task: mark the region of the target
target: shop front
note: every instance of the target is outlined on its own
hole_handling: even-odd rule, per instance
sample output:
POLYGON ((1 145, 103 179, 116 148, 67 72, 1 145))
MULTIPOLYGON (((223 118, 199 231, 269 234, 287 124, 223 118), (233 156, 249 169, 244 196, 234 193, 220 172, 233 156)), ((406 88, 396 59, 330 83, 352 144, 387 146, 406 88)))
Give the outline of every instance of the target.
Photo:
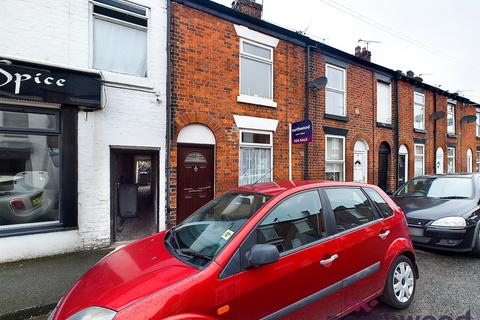
MULTIPOLYGON (((24 241, 32 248, 39 244, 34 240, 41 240, 42 234, 73 230, 78 226, 77 178, 78 166, 78 111, 93 111, 101 109, 102 82, 99 73, 65 69, 49 65, 42 65, 0 58, 0 250, 7 256, 15 257, 13 250, 19 249, 18 244, 24 241), (17 246, 12 246, 13 238, 17 246)), ((51 236, 52 241, 65 241, 75 243, 75 239, 66 240, 63 235, 56 238, 51 236)), ((59 244, 51 243, 52 248, 59 244)))

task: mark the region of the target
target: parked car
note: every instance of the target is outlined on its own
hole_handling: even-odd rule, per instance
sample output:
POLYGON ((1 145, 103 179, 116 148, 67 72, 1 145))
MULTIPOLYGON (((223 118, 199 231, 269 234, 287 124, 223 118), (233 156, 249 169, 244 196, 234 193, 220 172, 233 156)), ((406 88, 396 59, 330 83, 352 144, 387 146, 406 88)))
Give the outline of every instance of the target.
POLYGON ((409 227, 409 231, 415 246, 462 252, 473 252, 476 256, 480 256, 480 236, 479 232, 480 224, 480 192, 479 188, 480 174, 464 174, 434 175, 417 177, 409 181, 393 194, 393 200, 404 210, 409 227))
POLYGON ((45 189, 38 187, 38 185, 43 186, 48 182, 48 174, 44 171, 28 172, 21 172, 13 176, 8 176, 4 175, 0 176, 0 221, 3 224, 17 224, 30 222, 41 217, 47 213, 53 204, 53 197, 52 193, 45 189), (26 179, 35 180, 35 182, 26 183, 26 179))
POLYGON ((379 296, 388 304, 396 308, 406 308, 414 298, 416 280, 418 274, 413 247, 408 235, 408 230, 402 210, 377 187, 364 184, 325 182, 298 182, 276 183, 271 182, 240 187, 226 193, 202 207, 177 227, 141 240, 115 251, 99 262, 74 285, 50 315, 50 319, 60 320, 101 319, 261 319, 325 319, 330 316, 342 316, 356 309, 358 305, 379 296))

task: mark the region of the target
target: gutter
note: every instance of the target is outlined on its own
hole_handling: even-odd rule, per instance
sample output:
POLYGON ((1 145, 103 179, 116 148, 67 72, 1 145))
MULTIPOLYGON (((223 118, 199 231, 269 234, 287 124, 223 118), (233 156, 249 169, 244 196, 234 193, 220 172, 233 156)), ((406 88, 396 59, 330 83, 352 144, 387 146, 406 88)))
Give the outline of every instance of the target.
POLYGON ((167 0, 167 70, 166 88, 167 92, 166 103, 166 163, 165 169, 166 177, 166 200, 166 215, 165 220, 166 228, 170 227, 171 225, 170 215, 171 211, 170 193, 171 187, 171 154, 172 132, 172 115, 171 98, 172 94, 171 89, 171 72, 172 68, 171 55, 171 0, 167 0))

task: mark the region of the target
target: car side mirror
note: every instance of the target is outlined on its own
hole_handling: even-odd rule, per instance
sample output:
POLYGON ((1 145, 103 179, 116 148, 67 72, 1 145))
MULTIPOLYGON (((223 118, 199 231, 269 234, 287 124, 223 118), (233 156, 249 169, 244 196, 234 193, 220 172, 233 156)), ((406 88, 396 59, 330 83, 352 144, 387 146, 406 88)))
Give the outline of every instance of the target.
POLYGON ((249 267, 257 267, 276 262, 279 258, 279 252, 277 248, 273 245, 269 244, 256 244, 245 254, 249 267))

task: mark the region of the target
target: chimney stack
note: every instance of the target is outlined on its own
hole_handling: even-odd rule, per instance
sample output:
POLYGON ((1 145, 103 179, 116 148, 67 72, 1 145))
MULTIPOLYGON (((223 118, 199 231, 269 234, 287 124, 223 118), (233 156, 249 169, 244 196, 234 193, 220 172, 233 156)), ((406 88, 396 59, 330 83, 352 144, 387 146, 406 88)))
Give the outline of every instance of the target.
POLYGON ((256 3, 255 0, 234 0, 232 3, 232 7, 233 9, 243 13, 254 17, 261 20, 263 8, 262 4, 256 3))
POLYGON ((362 47, 358 46, 356 47, 355 48, 355 56, 362 59, 370 62, 371 61, 371 57, 372 55, 370 51, 365 47, 362 47))

